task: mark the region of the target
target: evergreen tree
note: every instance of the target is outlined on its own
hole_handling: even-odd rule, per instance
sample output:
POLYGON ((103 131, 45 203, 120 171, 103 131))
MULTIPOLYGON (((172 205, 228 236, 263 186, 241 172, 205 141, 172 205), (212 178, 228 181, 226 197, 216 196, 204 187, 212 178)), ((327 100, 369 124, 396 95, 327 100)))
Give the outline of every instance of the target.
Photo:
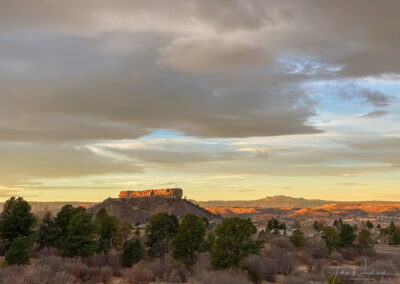
POLYGON ((15 264, 20 265, 25 265, 30 263, 30 259, 31 253, 32 242, 30 238, 26 236, 21 236, 14 238, 9 249, 7 251, 5 255, 5 259, 7 263, 7 264, 11 265, 15 264))
POLYGON ((319 223, 321 222, 315 221, 313 224, 313 228, 317 231, 322 231, 324 227, 323 224, 319 223))
POLYGON ((178 230, 179 224, 177 217, 173 215, 170 215, 164 212, 153 215, 150 219, 145 230, 146 238, 146 244, 149 248, 149 254, 154 257, 155 256, 159 256, 163 257, 167 253, 169 249, 169 242, 172 238, 176 236, 178 230))
POLYGON ((125 243, 122 255, 122 265, 125 267, 132 267, 132 265, 140 261, 144 256, 144 251, 140 242, 138 239, 134 240, 130 240, 125 243))
POLYGON ((339 248, 340 244, 340 237, 336 230, 335 231, 334 227, 328 226, 323 229, 322 238, 326 243, 328 250, 331 251, 335 249, 339 248))
POLYGON ((372 221, 371 223, 369 219, 366 223, 366 227, 369 229, 372 229, 374 227, 372 223, 372 221))
POLYGON ((271 231, 275 229, 278 229, 279 225, 279 223, 277 219, 273 218, 272 218, 268 221, 267 226, 268 230, 271 231))
POLYGON ((391 235, 395 232, 396 228, 396 227, 393 221, 392 220, 388 228, 389 235, 391 235))
POLYGON ((358 237, 358 245, 363 249, 365 249, 373 247, 374 243, 373 239, 372 239, 370 231, 367 230, 367 229, 363 229, 359 232, 358 237))
POLYGON ((60 250, 63 250, 65 245, 66 239, 68 236, 68 227, 70 222, 74 215, 78 213, 86 210, 85 208, 81 207, 74 208, 73 206, 68 204, 68 205, 63 206, 59 212, 58 213, 54 221, 55 228, 56 240, 55 246, 60 250))
POLYGON ((225 219, 217 226, 215 233, 215 240, 211 252, 210 258, 211 264, 214 269, 224 269, 238 265, 239 261, 251 253, 256 253, 259 248, 258 244, 251 237, 258 232, 250 219, 243 219, 235 217, 225 219))
POLYGON ((348 224, 342 224, 341 226, 340 237, 340 241, 341 247, 345 247, 352 246, 354 239, 355 241, 356 235, 354 234, 354 230, 353 227, 348 224))
POLYGON ((127 241, 132 230, 132 226, 130 223, 123 221, 119 221, 117 231, 112 241, 114 247, 118 248, 119 249, 123 249, 123 247, 126 242, 127 241))
POLYGON ((206 228, 210 227, 209 226, 209 219, 207 217, 203 217, 201 218, 205 224, 206 228))
POLYGON ((400 230, 399 228, 395 228, 391 235, 390 234, 389 244, 392 245, 399 245, 400 243, 400 230))
POLYGON ((289 238, 290 242, 296 247, 297 251, 302 247, 305 245, 306 240, 303 232, 297 229, 293 233, 289 238))
POLYGON ((204 238, 206 233, 206 226, 203 220, 195 215, 191 214, 187 214, 182 220, 179 226, 178 233, 171 242, 172 254, 173 257, 187 265, 191 265, 194 264, 195 256, 195 252, 203 249, 204 242, 204 238))
POLYGON ((84 210, 79 210, 71 219, 67 228, 67 237, 66 237, 63 249, 63 255, 68 257, 79 256, 86 257, 91 255, 95 252, 96 248, 95 235, 95 226, 93 222, 90 214, 84 210))
POLYGON ((111 247, 112 241, 115 237, 117 233, 118 229, 118 219, 114 217, 109 216, 105 208, 101 208, 98 212, 95 219, 95 223, 99 239, 98 240, 98 246, 97 251, 100 252, 107 253, 111 247))
POLYGON ((21 197, 17 198, 13 197, 6 201, 3 207, 3 211, 0 215, 0 237, 7 240, 10 245, 13 241, 13 240, 19 237, 27 237, 31 235, 35 224, 36 220, 35 216, 31 212, 31 207, 29 203, 25 201, 21 197))
POLYGON ((50 212, 46 212, 40 224, 40 226, 37 235, 37 244, 38 242, 40 248, 49 247, 54 247, 56 243, 58 236, 57 227, 56 229, 55 223, 52 217, 50 212))
POLYGON ((215 237, 214 233, 210 233, 206 236, 203 246, 204 246, 204 250, 210 252, 211 252, 211 250, 215 242, 215 237))

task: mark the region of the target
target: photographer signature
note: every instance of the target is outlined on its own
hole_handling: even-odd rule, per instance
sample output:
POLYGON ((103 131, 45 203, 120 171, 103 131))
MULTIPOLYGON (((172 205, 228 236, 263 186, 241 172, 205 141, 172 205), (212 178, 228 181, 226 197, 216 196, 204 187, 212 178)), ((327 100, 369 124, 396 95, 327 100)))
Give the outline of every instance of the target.
POLYGON ((391 277, 395 276, 395 271, 387 271, 386 269, 380 270, 373 268, 368 268, 368 264, 366 258, 364 258, 364 265, 363 270, 356 268, 352 269, 347 267, 343 267, 337 260, 333 260, 324 265, 321 272, 322 273, 327 270, 332 270, 332 266, 336 266, 333 276, 332 280, 335 281, 338 276, 344 276, 352 279, 353 280, 376 280, 373 278, 378 276, 383 277, 391 277))

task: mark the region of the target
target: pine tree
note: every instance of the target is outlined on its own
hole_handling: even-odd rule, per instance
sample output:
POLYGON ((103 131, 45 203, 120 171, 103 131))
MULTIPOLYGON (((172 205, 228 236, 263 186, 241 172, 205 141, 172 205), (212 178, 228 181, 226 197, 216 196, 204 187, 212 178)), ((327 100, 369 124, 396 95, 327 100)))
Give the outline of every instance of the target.
POLYGON ((215 233, 215 238, 210 257, 211 264, 214 269, 225 269, 231 267, 237 266, 242 259, 252 253, 257 253, 259 249, 258 245, 252 238, 253 235, 257 233, 257 229, 249 219, 246 220, 236 217, 224 219, 217 227, 215 233))
POLYGON ((138 239, 134 240, 133 239, 128 241, 127 241, 124 247, 122 255, 122 265, 125 267, 132 267, 132 265, 140 261, 144 256, 144 251, 140 242, 138 239))
POLYGON ((63 249, 63 255, 68 257, 79 256, 86 257, 91 255, 95 252, 96 248, 95 235, 95 226, 92 220, 91 216, 88 212, 81 210, 72 217, 67 228, 67 237, 66 237, 63 249))
POLYGON ((169 249, 169 243, 172 238, 176 236, 178 230, 179 224, 178 220, 176 216, 168 214, 164 212, 153 215, 150 219, 148 223, 145 231, 146 237, 146 244, 149 248, 149 254, 154 257, 155 256, 159 256, 163 257, 167 253, 169 249))
POLYGON ((13 197, 8 200, 4 203, 3 211, 0 215, 0 237, 7 240, 11 244, 13 240, 19 237, 26 237, 30 236, 33 232, 33 228, 36 222, 36 218, 31 212, 31 207, 29 203, 25 201, 21 197, 17 198, 13 197))
POLYGON ((194 264, 195 256, 195 252, 203 249, 205 235, 206 233, 206 227, 204 221, 200 218, 195 215, 191 214, 187 214, 182 220, 179 226, 178 232, 174 239, 171 241, 172 255, 173 257, 187 265, 191 265, 194 264))
POLYGON ((58 236, 57 227, 56 229, 55 223, 52 217, 50 212, 46 212, 43 219, 42 219, 37 235, 37 244, 38 242, 40 248, 49 247, 54 247, 56 243, 58 236))
POLYGON ((7 251, 5 255, 5 259, 7 263, 7 264, 11 265, 15 264, 20 265, 25 265, 30 263, 31 249, 32 245, 32 241, 29 237, 23 236, 22 236, 15 238, 12 242, 10 247, 7 251))

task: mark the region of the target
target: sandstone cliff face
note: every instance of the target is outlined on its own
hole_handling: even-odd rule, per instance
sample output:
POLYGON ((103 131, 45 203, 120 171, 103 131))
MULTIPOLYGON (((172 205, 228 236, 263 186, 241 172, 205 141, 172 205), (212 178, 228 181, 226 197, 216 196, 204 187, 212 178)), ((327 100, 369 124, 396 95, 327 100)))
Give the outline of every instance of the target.
POLYGON ((183 190, 179 188, 171 188, 167 189, 156 189, 152 190, 134 191, 121 191, 119 195, 120 198, 138 198, 149 197, 160 196, 165 197, 176 198, 180 199, 183 195, 183 190))

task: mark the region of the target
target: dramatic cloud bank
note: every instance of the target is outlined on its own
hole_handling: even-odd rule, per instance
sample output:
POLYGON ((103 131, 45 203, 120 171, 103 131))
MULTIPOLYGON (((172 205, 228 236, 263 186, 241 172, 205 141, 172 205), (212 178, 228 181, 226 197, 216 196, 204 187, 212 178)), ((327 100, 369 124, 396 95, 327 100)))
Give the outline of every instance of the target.
MULTIPOLYGON (((26 187, 42 186, 96 188, 90 180, 102 180, 110 189, 125 184, 134 186, 162 182, 183 182, 193 197, 202 199, 215 198, 200 189, 200 179, 221 190, 245 194, 249 189, 236 187, 244 184, 230 184, 230 177, 247 181, 252 191, 262 196, 270 188, 273 192, 294 188, 287 194, 313 196, 327 184, 354 184, 376 186, 367 176, 377 175, 376 180, 387 180, 388 196, 395 191, 394 181, 399 175, 398 143, 400 128, 400 62, 398 54, 400 43, 399 1, 354 0, 341 3, 328 0, 259 1, 221 0, 160 1, 54 0, 21 1, 3 0, 0 4, 0 182, 3 192, 29 194, 26 187), (331 181, 322 177, 351 177, 356 180, 331 181), (295 189, 298 180, 291 177, 304 177, 304 187, 295 189)), ((80 199, 65 192, 53 198, 80 199)))

